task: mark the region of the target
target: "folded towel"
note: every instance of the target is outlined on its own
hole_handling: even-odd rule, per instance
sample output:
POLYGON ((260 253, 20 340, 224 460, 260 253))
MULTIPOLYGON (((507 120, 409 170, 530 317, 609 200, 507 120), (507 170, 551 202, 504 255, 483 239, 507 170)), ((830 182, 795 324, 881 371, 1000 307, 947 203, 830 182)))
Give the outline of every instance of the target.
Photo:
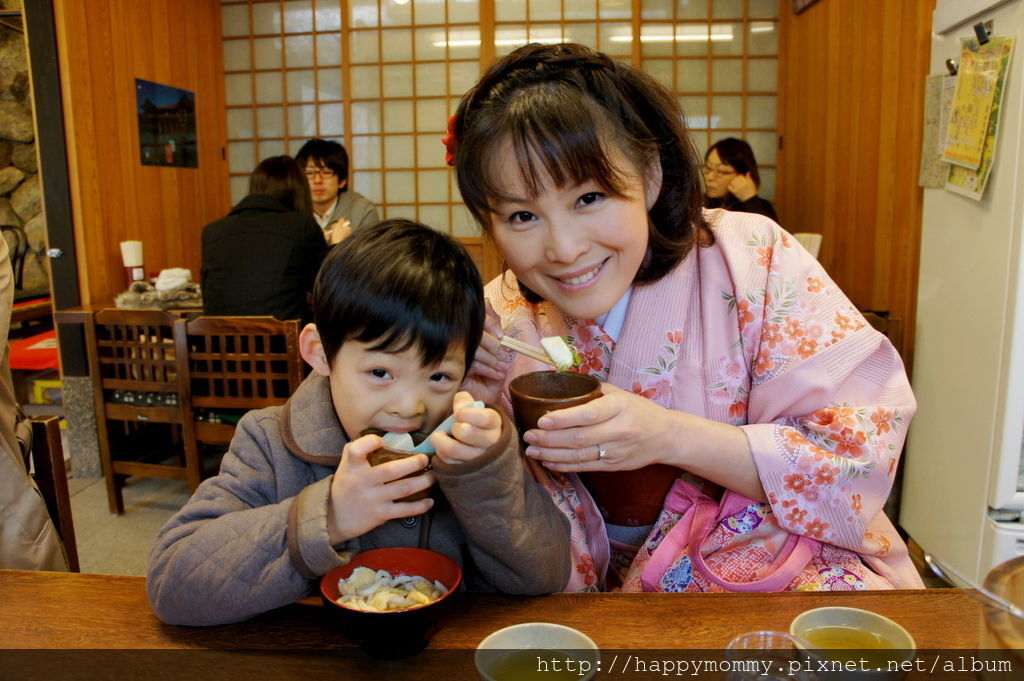
POLYGON ((155 284, 156 291, 172 291, 184 287, 192 281, 192 274, 190 270, 186 268, 170 268, 161 270, 155 284))

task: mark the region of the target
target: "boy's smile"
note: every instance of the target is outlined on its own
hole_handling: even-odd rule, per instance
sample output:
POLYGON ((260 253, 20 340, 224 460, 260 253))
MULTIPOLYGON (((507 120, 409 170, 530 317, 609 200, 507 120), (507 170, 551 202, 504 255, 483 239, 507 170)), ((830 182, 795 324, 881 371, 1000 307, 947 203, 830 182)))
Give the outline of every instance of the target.
POLYGON ((460 342, 450 346, 444 359, 437 365, 425 367, 417 345, 397 353, 370 349, 373 344, 350 340, 343 343, 335 356, 328 375, 335 411, 348 438, 355 439, 366 429, 373 428, 391 432, 430 432, 451 413, 453 400, 465 373, 465 349, 460 342))

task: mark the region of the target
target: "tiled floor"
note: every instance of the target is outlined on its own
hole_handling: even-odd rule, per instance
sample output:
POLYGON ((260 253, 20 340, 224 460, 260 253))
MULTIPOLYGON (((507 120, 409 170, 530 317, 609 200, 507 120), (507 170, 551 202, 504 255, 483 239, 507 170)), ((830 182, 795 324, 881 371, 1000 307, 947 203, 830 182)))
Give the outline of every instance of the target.
POLYGON ((184 481, 152 478, 131 478, 123 489, 125 513, 119 517, 109 512, 104 478, 71 479, 69 485, 71 495, 73 519, 81 572, 123 575, 145 575, 149 548, 157 532, 165 523, 187 500, 189 496, 184 481))

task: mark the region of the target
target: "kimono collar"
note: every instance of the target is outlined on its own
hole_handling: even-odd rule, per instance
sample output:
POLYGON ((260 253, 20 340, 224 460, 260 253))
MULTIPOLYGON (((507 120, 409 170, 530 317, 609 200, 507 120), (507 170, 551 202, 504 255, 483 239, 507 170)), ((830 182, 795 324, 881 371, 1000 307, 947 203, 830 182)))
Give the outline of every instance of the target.
POLYGON ((597 318, 596 323, 613 342, 617 342, 619 338, 625 319, 633 288, 631 285, 620 299, 608 313, 597 318))

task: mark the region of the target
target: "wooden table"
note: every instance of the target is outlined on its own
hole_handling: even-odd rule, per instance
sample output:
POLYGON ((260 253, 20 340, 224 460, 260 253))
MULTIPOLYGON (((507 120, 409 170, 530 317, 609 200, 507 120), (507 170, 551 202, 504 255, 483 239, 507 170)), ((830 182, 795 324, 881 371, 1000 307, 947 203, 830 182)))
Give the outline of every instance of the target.
MULTIPOLYGON (((114 301, 104 301, 85 304, 75 307, 53 311, 53 317, 56 324, 84 324, 90 322, 95 313, 107 309, 117 309, 114 301)), ((163 311, 173 314, 193 318, 202 314, 202 308, 171 308, 163 311)))
POLYGON ((146 678, 206 678, 212 665, 228 665, 254 679, 274 679, 274 669, 289 669, 294 679, 326 679, 373 678, 378 680, 475 678, 471 652, 485 635, 502 627, 526 621, 550 621, 578 628, 594 639, 607 659, 617 650, 644 650, 648 656, 679 649, 721 650, 730 639, 743 632, 760 629, 787 630, 790 621, 801 611, 830 604, 865 608, 896 619, 912 633, 921 649, 977 648, 981 623, 981 606, 967 591, 951 589, 881 592, 736 594, 561 594, 532 598, 459 593, 455 610, 426 651, 404 661, 379 661, 368 658, 337 632, 318 599, 310 598, 239 624, 200 628, 164 625, 153 614, 146 599, 144 578, 0 570, 0 649, 78 649, 74 655, 44 651, 0 652, 0 680, 11 666, 29 660, 39 672, 22 678, 95 678, 87 672, 93 664, 160 666, 167 675, 146 678), (115 654, 110 649, 133 649, 140 652, 115 654), (193 651, 186 655, 170 653, 173 649, 193 651))

